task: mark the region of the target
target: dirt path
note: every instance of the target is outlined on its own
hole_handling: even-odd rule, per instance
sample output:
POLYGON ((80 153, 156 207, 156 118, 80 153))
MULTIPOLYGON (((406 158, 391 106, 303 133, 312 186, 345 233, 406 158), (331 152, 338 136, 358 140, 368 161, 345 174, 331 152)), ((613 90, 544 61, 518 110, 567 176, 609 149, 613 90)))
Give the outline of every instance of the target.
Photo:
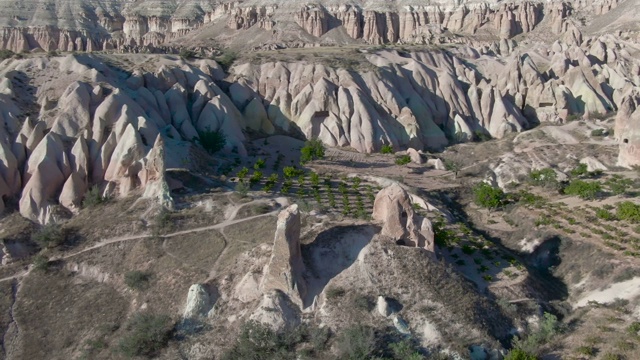
MULTIPOLYGON (((248 221, 251 221, 263 217, 275 215, 280 212, 280 208, 267 213, 240 219, 235 219, 239 211, 246 206, 258 203, 264 203, 266 199, 256 199, 246 203, 241 204, 237 204, 230 199, 233 206, 226 212, 228 216, 223 222, 208 226, 195 228, 157 236, 163 239, 166 239, 178 236, 211 230, 219 230, 222 235, 225 242, 225 246, 221 255, 227 248, 228 240, 225 235, 223 230, 225 227, 248 221)), ((65 260, 103 247, 108 245, 130 241, 154 238, 154 234, 140 234, 101 240, 95 244, 89 247, 67 255, 50 258, 50 261, 65 260)), ((30 265, 26 271, 7 277, 0 279, 0 282, 10 281, 16 279, 26 276, 30 273, 33 267, 30 265)), ((287 206, 288 202, 286 198, 279 197, 274 199, 281 207, 287 206)), ((214 269, 218 261, 221 256, 219 256, 214 265, 214 269)))

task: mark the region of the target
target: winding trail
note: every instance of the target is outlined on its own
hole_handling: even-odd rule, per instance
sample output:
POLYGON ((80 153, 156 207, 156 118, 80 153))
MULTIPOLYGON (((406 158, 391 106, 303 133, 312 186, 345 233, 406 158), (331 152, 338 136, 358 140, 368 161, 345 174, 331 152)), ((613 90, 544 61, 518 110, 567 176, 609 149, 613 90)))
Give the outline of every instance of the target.
MULTIPOLYGON (((288 205, 288 199, 280 197, 273 199, 280 207, 270 212, 264 214, 256 215, 240 219, 236 219, 238 213, 243 207, 258 203, 264 203, 268 201, 267 199, 256 199, 246 203, 241 204, 237 204, 229 197, 232 207, 226 210, 225 220, 219 223, 212 225, 190 229, 162 235, 144 234, 132 235, 107 239, 104 239, 93 245, 78 251, 62 256, 51 257, 50 261, 64 260, 113 244, 137 240, 156 238, 166 239, 183 235, 211 230, 219 230, 223 237, 225 243, 223 250, 216 260, 210 273, 210 279, 215 273, 215 268, 219 260, 227 249, 229 241, 224 233, 224 228, 240 223, 278 214, 281 208, 288 205)), ((11 276, 0 279, 0 283, 17 279, 27 276, 32 270, 34 266, 30 265, 27 269, 11 276)))

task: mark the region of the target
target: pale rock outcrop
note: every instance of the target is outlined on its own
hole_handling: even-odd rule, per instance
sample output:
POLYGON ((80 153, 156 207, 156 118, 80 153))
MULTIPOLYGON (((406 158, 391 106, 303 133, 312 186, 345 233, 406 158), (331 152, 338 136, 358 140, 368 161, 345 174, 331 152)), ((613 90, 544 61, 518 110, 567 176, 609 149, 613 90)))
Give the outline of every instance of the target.
POLYGON ((234 289, 234 298, 238 300, 243 303, 248 303, 259 299, 261 295, 259 291, 255 289, 259 289, 260 283, 260 275, 253 272, 248 272, 238 283, 234 289))
POLYGON ((617 165, 622 167, 631 168, 640 164, 640 109, 637 100, 632 96, 627 96, 623 101, 616 117, 614 132, 616 138, 619 144, 619 151, 617 165))
POLYGON ((0 195, 0 197, 5 196, 13 196, 19 193, 22 187, 22 181, 19 170, 19 163, 8 145, 1 141, 0 142, 0 177, 3 181, 5 189, 0 195))
POLYGON ((65 181, 65 176, 56 162, 54 158, 45 157, 41 158, 39 162, 34 162, 29 171, 31 176, 24 187, 19 203, 20 214, 24 217, 43 224, 48 224, 57 220, 54 209, 56 196, 60 191, 65 181))
POLYGON ((408 148, 410 149, 407 149, 407 155, 411 158, 411 162, 415 163, 416 164, 421 164, 424 162, 421 155, 418 152, 418 151, 412 148, 408 148))
POLYGON ((90 128, 90 108, 92 88, 87 83, 75 82, 68 86, 58 102, 58 109, 59 114, 54 123, 50 131, 58 134, 64 139, 74 138, 90 128))
POLYGON ((206 316, 211 308, 212 306, 212 300, 208 292, 203 285, 199 284, 194 284, 190 286, 188 293, 186 304, 183 313, 183 319, 191 319, 191 320, 206 316))
POLYGON ((104 180, 115 183, 118 187, 118 194, 125 196, 141 182, 138 177, 138 173, 142 170, 142 165, 140 161, 144 155, 145 149, 139 134, 131 124, 129 124, 114 149, 104 175, 104 180))
POLYGON ((426 165, 432 167, 437 170, 446 170, 446 167, 444 163, 441 159, 436 158, 434 159, 429 159, 426 161, 426 165))
POLYGON ((288 328, 296 327, 300 322, 299 310, 289 297, 279 290, 270 290, 264 293, 261 303, 255 311, 251 314, 250 319, 258 322, 270 327, 274 330, 279 331, 288 328))
POLYGON ((595 158, 591 156, 587 156, 589 157, 582 158, 580 161, 581 164, 583 164, 587 165, 587 171, 592 172, 597 170, 602 171, 607 171, 608 169, 604 164, 595 158))
POLYGON ((390 238, 399 244, 414 247, 424 248, 432 253, 435 251, 434 239, 434 235, 431 223, 428 219, 421 217, 414 212, 408 193, 398 184, 394 183, 380 191, 376 196, 373 209, 373 219, 383 223, 383 226, 381 234, 390 238))
POLYGON ((165 144, 161 135, 158 135, 151 150, 143 160, 143 168, 138 174, 141 183, 140 186, 144 188, 143 197, 156 200, 159 204, 168 209, 173 209, 174 203, 170 193, 170 189, 166 179, 165 152, 165 144))
POLYGON ((280 291, 287 296, 291 301, 300 306, 303 306, 303 300, 306 294, 307 286, 303 274, 305 269, 300 248, 300 214, 297 205, 294 204, 281 211, 278 217, 272 255, 264 276, 260 285, 262 292, 266 294, 275 290, 280 291))

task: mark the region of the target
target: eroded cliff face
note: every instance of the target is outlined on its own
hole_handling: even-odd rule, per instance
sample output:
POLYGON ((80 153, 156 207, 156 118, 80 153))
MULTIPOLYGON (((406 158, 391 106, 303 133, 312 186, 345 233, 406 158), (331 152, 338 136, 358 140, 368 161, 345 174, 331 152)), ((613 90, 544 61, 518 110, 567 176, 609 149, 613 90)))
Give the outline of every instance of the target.
POLYGON ((137 3, 115 2, 106 7, 100 3, 93 4, 91 0, 75 0, 64 4, 35 2, 25 6, 18 6, 13 2, 0 3, 4 11, 0 18, 0 48, 18 52, 36 49, 68 51, 95 51, 99 50, 146 51, 172 44, 179 46, 190 45, 177 40, 194 31, 204 33, 211 30, 214 37, 220 34, 219 24, 223 24, 230 33, 224 35, 227 39, 253 28, 282 33, 295 32, 290 25, 294 25, 313 39, 321 38, 334 29, 341 29, 351 39, 371 44, 402 43, 428 44, 454 41, 457 34, 473 34, 482 29, 496 37, 507 39, 519 34, 533 31, 544 19, 548 22, 552 31, 557 34, 567 31, 567 18, 576 9, 586 10, 598 15, 616 7, 618 0, 575 2, 538 2, 530 1, 506 3, 484 2, 443 2, 430 5, 408 2, 400 6, 371 2, 355 3, 351 5, 334 5, 321 2, 302 5, 244 1, 218 3, 187 0, 168 2, 152 2, 137 3))

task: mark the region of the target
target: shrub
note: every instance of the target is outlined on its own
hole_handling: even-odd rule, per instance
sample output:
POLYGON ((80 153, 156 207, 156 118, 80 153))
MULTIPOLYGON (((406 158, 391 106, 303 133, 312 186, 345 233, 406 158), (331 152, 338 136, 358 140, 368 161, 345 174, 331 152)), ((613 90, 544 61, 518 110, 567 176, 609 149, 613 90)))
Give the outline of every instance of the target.
POLYGON ((240 181, 236 184, 235 189, 236 193, 237 192, 243 197, 247 196, 248 193, 250 189, 249 188, 248 183, 247 185, 244 181, 240 181))
POLYGON ((188 49, 184 48, 180 50, 179 56, 182 58, 186 59, 190 59, 195 58, 197 54, 196 53, 195 51, 188 49))
POLYGON ((257 184, 258 183, 262 180, 263 176, 263 173, 260 171, 256 170, 252 175, 249 180, 250 184, 253 185, 257 184))
POLYGON ((50 264, 49 259, 48 257, 42 254, 39 254, 34 257, 33 262, 33 267, 36 271, 45 272, 49 269, 50 264))
POLYGON ((548 187, 555 187, 558 185, 557 174, 553 169, 549 168, 544 169, 536 170, 531 171, 529 175, 530 180, 532 184, 539 186, 548 187))
POLYGON ((328 289, 326 293, 327 300, 328 299, 333 299, 344 296, 346 292, 344 289, 336 287, 331 287, 333 288, 328 289))
POLYGON ((226 136, 222 131, 218 130, 216 131, 205 131, 199 132, 199 139, 201 144, 205 150, 211 154, 213 154, 221 150, 225 147, 226 143, 226 136))
POLYGON ((328 340, 330 334, 327 329, 310 328, 301 325, 295 328, 288 329, 281 331, 275 331, 267 325, 254 321, 248 321, 242 326, 240 334, 232 347, 222 354, 221 359, 226 360, 280 359, 285 360, 293 360, 297 358, 295 351, 297 345, 305 342, 310 341, 315 350, 323 348, 328 340))
POLYGON ((539 324, 538 329, 522 339, 516 337, 513 343, 515 349, 519 349, 525 353, 537 355, 540 347, 550 342, 560 330, 560 324, 558 321, 556 316, 545 312, 539 324))
POLYGON ((516 348, 512 350, 504 357, 504 360, 538 360, 538 357, 534 355, 530 354, 526 352, 521 349, 516 348))
POLYGON ((263 189, 265 192, 269 192, 272 191, 279 179, 279 178, 278 174, 274 173, 267 178, 265 185, 263 189))
POLYGON ((163 208, 155 217, 153 220, 153 232, 157 235, 162 232, 166 232, 171 230, 173 226, 172 218, 171 216, 171 212, 163 208))
POLYGON ((523 204, 530 205, 538 207, 542 206, 545 202, 545 199, 542 197, 531 193, 525 190, 521 190, 517 195, 518 202, 522 203, 523 204))
POLYGON ((426 358, 420 353, 415 345, 410 341, 410 340, 406 339, 399 342, 390 344, 389 347, 393 355, 393 359, 400 360, 422 360, 426 358))
POLYGON ((66 240, 66 232, 62 229, 60 225, 56 224, 51 224, 43 226, 39 231, 31 235, 31 240, 37 243, 40 247, 51 248, 56 247, 63 244, 66 240))
POLYGON ((360 324, 358 324, 344 330, 339 336, 337 340, 337 347, 340 358, 352 360, 367 359, 375 352, 376 346, 375 332, 370 327, 360 324))
POLYGON ((370 297, 366 295, 359 294, 354 298, 353 302, 355 307, 363 311, 368 312, 372 310, 374 305, 373 301, 370 297))
POLYGON ((603 220, 610 221, 616 220, 616 216, 614 214, 607 210, 602 208, 598 208, 595 213, 597 217, 603 220))
POLYGON ((93 207, 107 202, 109 198, 103 197, 98 186, 93 186, 85 195, 84 199, 82 204, 84 208, 93 207))
POLYGON ((482 182, 476 185, 473 189, 474 195, 474 200, 476 204, 482 207, 493 209, 499 208, 503 203, 505 196, 504 192, 500 188, 494 187, 486 183, 482 182))
POLYGON ((124 280, 126 285, 130 288, 136 290, 142 290, 146 288, 149 284, 150 274, 145 272, 139 271, 130 271, 125 274, 124 280))
POLYGON ((396 158, 395 163, 398 165, 405 165, 410 163, 411 161, 411 159, 409 155, 403 155, 396 158))
POLYGON ((622 360, 624 359, 621 355, 612 353, 605 353, 602 358, 602 360, 622 360))
POLYGON ((473 141, 480 142, 482 142, 492 140, 492 136, 487 132, 479 131, 481 130, 476 130, 473 134, 473 141))
POLYGON ((588 168, 586 164, 580 163, 575 168, 570 171, 570 175, 573 177, 578 177, 586 175, 588 172, 588 168))
POLYGON ((127 325, 126 329, 127 333, 120 341, 118 345, 119 350, 125 355, 129 357, 142 356, 153 357, 166 345, 171 336, 173 326, 169 317, 165 315, 156 315, 149 313, 140 313, 135 315, 127 325))
POLYGON ((585 345, 577 348, 576 349, 576 353, 582 355, 589 356, 593 356, 595 352, 595 350, 594 348, 590 346, 585 345))
POLYGON ((295 177, 299 177, 299 176, 304 174, 304 170, 298 168, 294 166, 288 166, 283 168, 283 173, 285 178, 287 179, 291 179, 295 177))
POLYGON ((16 54, 13 51, 4 49, 2 50, 0 50, 0 61, 10 58, 16 54))
POLYGON ((596 182, 588 182, 581 180, 573 180, 568 186, 564 188, 564 193, 568 195, 574 195, 578 196, 583 199, 590 200, 595 199, 602 190, 601 185, 596 182))
POLYGON ((228 51, 222 54, 222 55, 215 58, 216 62, 220 65, 225 72, 228 72, 237 58, 237 53, 228 51))
POLYGON ((394 153, 393 148, 391 145, 383 145, 381 148, 380 153, 383 154, 392 154, 394 153))
POLYGON ((636 223, 640 222, 640 205, 637 205, 629 201, 625 201, 617 204, 616 214, 619 219, 627 221, 632 223, 636 223))
POLYGON ((632 335, 638 335, 638 334, 640 331, 640 322, 633 322, 632 324, 627 327, 627 332, 632 335))
POLYGON ((305 144, 301 150, 301 155, 300 162, 304 164, 311 161, 324 158, 325 154, 325 148, 323 143, 318 139, 312 139, 305 142, 305 144))
POLYGON ((625 194, 632 185, 633 181, 629 179, 625 178, 617 178, 613 178, 608 180, 604 183, 608 186, 610 191, 615 195, 621 195, 625 194))

